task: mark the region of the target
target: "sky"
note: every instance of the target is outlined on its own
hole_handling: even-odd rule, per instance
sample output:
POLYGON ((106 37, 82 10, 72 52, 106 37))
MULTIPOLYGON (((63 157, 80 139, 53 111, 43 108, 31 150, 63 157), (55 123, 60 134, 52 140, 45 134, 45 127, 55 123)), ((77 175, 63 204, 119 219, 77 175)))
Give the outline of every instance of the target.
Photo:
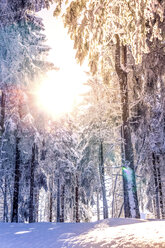
POLYGON ((43 80, 40 88, 38 92, 38 101, 39 105, 54 116, 58 116, 66 112, 72 111, 74 104, 80 100, 80 95, 86 90, 86 86, 82 85, 87 81, 87 76, 85 72, 89 70, 86 62, 82 67, 76 63, 75 54, 76 52, 73 48, 73 42, 67 33, 67 29, 64 28, 63 24, 62 19, 58 19, 53 17, 54 5, 48 10, 44 9, 37 14, 43 18, 43 22, 45 26, 45 33, 47 37, 47 43, 51 48, 48 58, 49 61, 54 62, 55 66, 59 68, 59 71, 49 72, 47 76, 43 80))

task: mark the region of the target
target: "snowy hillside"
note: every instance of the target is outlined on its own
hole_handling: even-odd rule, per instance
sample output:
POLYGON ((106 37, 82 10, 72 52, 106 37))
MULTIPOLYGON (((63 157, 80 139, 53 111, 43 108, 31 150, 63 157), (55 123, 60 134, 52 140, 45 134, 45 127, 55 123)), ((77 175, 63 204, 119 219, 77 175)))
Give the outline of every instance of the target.
POLYGON ((0 223, 0 248, 62 248, 73 247, 77 248, 84 247, 93 248, 97 247, 124 248, 134 248, 132 247, 141 248, 165 248, 165 221, 161 221, 153 220, 153 221, 130 219, 109 219, 101 221, 90 223, 42 223, 26 224, 0 223))

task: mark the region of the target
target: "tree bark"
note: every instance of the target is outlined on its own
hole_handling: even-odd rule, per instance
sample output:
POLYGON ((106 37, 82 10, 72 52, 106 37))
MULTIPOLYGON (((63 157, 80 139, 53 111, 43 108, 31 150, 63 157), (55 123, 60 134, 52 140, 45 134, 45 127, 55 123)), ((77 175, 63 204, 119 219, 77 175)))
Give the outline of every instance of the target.
POLYGON ((14 181, 14 187, 13 202, 12 215, 11 222, 16 222, 17 224, 18 220, 18 208, 19 194, 19 190, 20 174, 20 151, 18 146, 19 146, 20 137, 19 139, 16 135, 16 152, 15 163, 15 167, 14 176, 15 174, 14 181))
POLYGON ((35 215, 34 200, 34 178, 35 162, 36 162, 35 159, 36 148, 36 144, 34 142, 32 149, 31 167, 30 172, 30 194, 29 209, 29 223, 31 223, 35 222, 34 213, 35 215))
POLYGON ((53 202, 52 191, 50 193, 50 203, 49 210, 50 208, 49 213, 49 221, 52 222, 52 218, 53 208, 52 210, 53 206, 53 202))
POLYGON ((99 196, 99 190, 97 190, 97 219, 99 222, 100 218, 100 209, 99 196))
POLYGON ((4 207, 3 218, 3 222, 8 222, 8 210, 7 195, 7 190, 8 192, 7 187, 7 178, 5 175, 4 185, 5 183, 4 188, 4 205, 3 203, 4 207))
POLYGON ((75 195, 75 214, 76 222, 80 222, 79 217, 79 186, 78 177, 76 174, 76 180, 75 195))
POLYGON ((60 180, 58 177, 57 182, 57 216, 56 219, 57 217, 57 222, 60 222, 60 180))
POLYGON ((117 173, 116 176, 114 186, 113 192, 112 203, 112 219, 114 216, 114 207, 115 195, 117 183, 117 181, 119 173, 117 173))
POLYGON ((101 140, 99 150, 99 168, 100 180, 102 193, 103 201, 103 217, 104 219, 108 218, 108 207, 106 195, 105 180, 104 165, 103 149, 103 144, 101 140))
MULTIPOLYGON (((6 96, 3 90, 1 90, 1 102, 0 119, 0 146, 2 150, 2 138, 4 131, 5 114, 5 110, 6 96)), ((4 197, 3 208, 3 220, 4 222, 8 222, 8 213, 7 196, 7 177, 5 174, 4 183, 4 188, 3 193, 4 197)), ((1 158, 2 160, 2 157, 1 158)))
POLYGON ((0 137, 2 140, 2 137, 4 130, 5 114, 5 105, 6 97, 4 91, 1 91, 1 110, 0 114, 1 112, 0 121, 0 137))
POLYGON ((61 188, 61 215, 60 222, 64 222, 64 215, 65 205, 64 207, 65 199, 65 185, 62 185, 61 188))
POLYGON ((120 46, 120 40, 118 35, 116 35, 116 39, 117 43, 116 42, 115 59, 115 66, 116 72, 118 76, 120 88, 121 101, 122 113, 122 140, 123 138, 122 147, 123 152, 122 157, 122 163, 123 167, 122 171, 123 179, 124 203, 124 207, 125 217, 132 218, 140 218, 139 206, 138 201, 136 183, 134 165, 134 159, 133 148, 131 138, 131 132, 129 122, 129 108, 128 93, 127 72, 122 69, 121 62, 121 49, 122 51, 123 65, 126 69, 127 61, 127 51, 126 46, 120 46))
POLYGON ((165 219, 165 214, 163 200, 163 193, 162 188, 161 177, 160 170, 161 169, 157 168, 158 174, 158 187, 159 193, 160 207, 161 215, 162 219, 165 219))
POLYGON ((36 223, 37 221, 38 223, 38 217, 39 203, 39 190, 36 186, 35 191, 34 197, 35 205, 35 211, 34 209, 35 213, 33 214, 35 214, 34 218, 36 223))
POLYGON ((158 187, 159 193, 160 203, 160 207, 161 215, 162 219, 165 219, 165 213, 163 201, 163 192, 162 185, 161 176, 160 169, 158 166, 157 170, 158 174, 158 187))
POLYGON ((158 182, 157 172, 156 165, 156 158, 154 153, 152 153, 153 170, 154 177, 154 181, 155 195, 155 217, 158 219, 160 219, 160 210, 159 201, 159 197, 158 182))
POLYGON ((161 218, 159 217, 165 218, 164 206, 163 201, 163 193, 161 177, 160 168, 160 160, 159 155, 155 155, 154 151, 152 154, 153 168, 154 179, 155 193, 155 217, 159 219, 161 218))

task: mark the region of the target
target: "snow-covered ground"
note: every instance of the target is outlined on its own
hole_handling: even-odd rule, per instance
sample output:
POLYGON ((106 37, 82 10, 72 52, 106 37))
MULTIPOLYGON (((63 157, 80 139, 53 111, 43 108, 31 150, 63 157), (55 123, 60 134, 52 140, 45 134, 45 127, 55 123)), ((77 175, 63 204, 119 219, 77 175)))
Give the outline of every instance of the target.
POLYGON ((159 221, 155 220, 151 221, 144 220, 128 219, 109 219, 101 221, 90 223, 42 223, 26 224, 0 223, 0 248, 64 248, 73 247, 78 248, 82 247, 95 248, 95 247, 100 248, 104 247, 111 248, 165 248, 165 221, 159 221))

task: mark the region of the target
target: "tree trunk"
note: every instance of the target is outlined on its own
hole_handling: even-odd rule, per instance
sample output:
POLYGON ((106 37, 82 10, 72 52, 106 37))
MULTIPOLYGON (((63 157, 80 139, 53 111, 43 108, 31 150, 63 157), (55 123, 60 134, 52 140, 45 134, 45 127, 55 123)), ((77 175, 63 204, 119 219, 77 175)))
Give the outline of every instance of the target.
POLYGON ((15 174, 14 181, 14 189, 13 200, 13 204, 12 215, 11 222, 16 222, 17 224, 18 220, 18 209, 19 193, 19 189, 20 173, 20 155, 19 146, 18 148, 19 144, 20 138, 16 137, 16 152, 15 163, 15 167, 14 176, 15 174))
POLYGON ((159 196, 160 208, 162 219, 165 219, 165 214, 163 200, 163 195, 162 184, 160 170, 158 166, 157 170, 158 174, 158 184, 159 196))
POLYGON ((156 165, 156 158, 154 153, 152 153, 153 170, 154 178, 155 194, 155 217, 158 219, 160 219, 160 210, 159 201, 159 197, 158 182, 157 170, 156 165))
POLYGON ((101 141, 99 149, 99 160, 100 160, 99 164, 99 168, 100 180, 102 193, 103 201, 103 217, 104 219, 108 218, 108 206, 106 196, 105 180, 104 165, 103 150, 103 145, 102 141, 101 141))
POLYGON ((121 64, 121 56, 120 52, 122 48, 122 51, 123 65, 126 69, 127 61, 127 53, 126 46, 124 46, 120 47, 120 40, 118 35, 116 35, 117 43, 116 42, 115 59, 115 66, 116 72, 118 76, 120 88, 121 101, 122 113, 122 137, 123 141, 122 146, 123 153, 122 157, 123 157, 122 161, 123 167, 122 171, 123 179, 124 202, 124 207, 125 217, 132 218, 140 218, 139 206, 138 201, 136 183, 134 165, 134 161, 133 148, 131 138, 131 132, 129 122, 129 110, 128 93, 127 72, 122 69, 121 64))
POLYGON ((97 190, 97 219, 99 222, 100 218, 100 209, 99 196, 99 190, 97 190))
POLYGON ((117 218, 121 218, 119 217, 121 216, 124 204, 124 202, 121 206, 119 213, 117 218))
MULTIPOLYGON (((1 113, 0 118, 0 138, 2 141, 2 137, 4 130, 5 115, 5 105, 6 97, 4 92, 2 90, 1 92, 1 110, 0 115, 1 113)), ((1 141, 0 144, 1 146, 1 141)))
POLYGON ((64 207, 65 199, 65 187, 63 184, 61 187, 61 215, 60 222, 64 222, 64 215, 65 205, 64 207))
POLYGON ((161 216, 163 220, 165 218, 165 214, 163 200, 163 193, 162 182, 160 168, 160 160, 159 155, 156 156, 157 164, 157 168, 156 166, 157 170, 157 175, 158 183, 159 199, 160 206, 161 216))
POLYGON ((112 219, 114 216, 114 209, 115 195, 117 183, 117 181, 119 173, 117 174, 116 174, 114 186, 113 192, 112 203, 112 219))
POLYGON ((157 170, 158 174, 158 187, 159 193, 160 203, 160 207, 161 215, 162 219, 165 219, 165 214, 163 200, 163 192, 162 185, 161 176, 160 169, 158 166, 157 170))
POLYGON ((8 211, 7 196, 7 178, 5 175, 5 180, 4 185, 5 183, 4 188, 4 207, 3 218, 3 222, 8 222, 8 211))
POLYGON ((52 206, 53 208, 53 203, 52 190, 50 193, 50 203, 49 210, 50 208, 49 215, 49 221, 52 222, 52 215, 53 211, 52 206))
POLYGON ((76 222, 80 222, 79 217, 79 186, 78 177, 76 174, 76 180, 75 195, 75 214, 76 222))
POLYGON ((57 182, 57 222, 60 222, 60 180, 58 177, 57 182))
POLYGON ((35 222, 34 216, 35 212, 34 203, 34 178, 35 162, 36 162, 35 159, 36 148, 36 144, 34 142, 32 149, 31 167, 30 174, 30 194, 29 209, 29 223, 31 223, 35 222))
POLYGON ((50 194, 49 203, 49 221, 52 222, 53 220, 53 188, 54 188, 53 184, 54 182, 53 175, 54 174, 50 175, 49 182, 49 190, 50 194))
MULTIPOLYGON (((0 119, 0 146, 2 150, 2 138, 4 131, 5 114, 5 105, 6 97, 4 91, 1 91, 1 102, 0 119)), ((8 222, 8 213, 7 196, 7 177, 5 174, 4 183, 4 192, 3 190, 4 195, 3 210, 3 220, 4 222, 8 222)), ((1 160, 2 158, 2 153, 1 155, 1 160)), ((2 161, 1 162, 2 164, 2 161)))
POLYGON ((36 186, 35 191, 34 197, 35 205, 35 214, 34 212, 35 216, 34 218, 36 223, 37 221, 38 223, 38 217, 39 203, 39 191, 36 186))

